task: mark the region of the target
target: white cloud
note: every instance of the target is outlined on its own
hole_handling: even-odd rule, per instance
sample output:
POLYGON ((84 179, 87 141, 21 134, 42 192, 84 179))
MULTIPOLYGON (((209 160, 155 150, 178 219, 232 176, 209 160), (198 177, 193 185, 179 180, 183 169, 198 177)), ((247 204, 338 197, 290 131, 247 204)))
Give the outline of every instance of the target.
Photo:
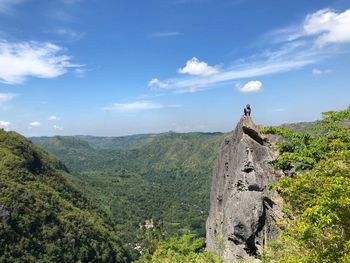
POLYGON ((240 87, 240 91, 244 93, 253 92, 257 92, 262 90, 262 86, 263 86, 261 82, 257 80, 253 81, 250 81, 247 83, 241 88, 240 87))
MULTIPOLYGON (((255 78, 268 75, 284 73, 291 71, 299 70, 308 65, 319 63, 329 58, 337 56, 342 52, 341 47, 334 47, 334 45, 323 45, 327 43, 337 43, 350 42, 350 26, 349 21, 350 9, 343 12, 337 13, 328 9, 316 12, 307 16, 302 22, 295 26, 291 26, 273 31, 269 34, 273 40, 268 43, 271 48, 259 53, 246 57, 240 58, 232 62, 230 67, 222 68, 208 66, 206 62, 201 62, 196 58, 187 61, 186 66, 178 70, 179 73, 188 74, 191 76, 185 76, 172 78, 161 81, 167 84, 163 89, 170 90, 174 93, 181 93, 196 92, 219 87, 221 85, 233 84, 235 81, 250 78, 255 78), (319 46, 315 49, 315 43, 319 46)), ((330 72, 330 70, 323 70, 321 74, 330 72)), ((320 74, 319 70, 316 70, 314 74, 320 74)))
POLYGON ((323 73, 322 70, 318 69, 313 69, 312 72, 313 75, 321 75, 323 73))
POLYGON ((210 66, 205 62, 202 62, 200 61, 195 57, 194 57, 186 62, 186 66, 183 68, 178 69, 178 72, 182 74, 186 74, 198 76, 207 76, 215 74, 219 72, 217 68, 210 66))
POLYGON ((0 41, 0 82, 10 84, 18 84, 24 82, 26 78, 30 76, 40 78, 54 78, 66 73, 69 68, 75 67, 80 67, 80 65, 71 64, 71 58, 63 53, 65 50, 58 46, 49 42, 42 43, 40 42, 23 42, 13 43, 5 41, 0 41))
POLYGON ((37 127, 41 125, 40 122, 36 121, 32 122, 30 122, 29 125, 31 127, 37 127))
POLYGON ((162 104, 150 101, 135 101, 137 102, 125 103, 116 103, 111 106, 102 108, 105 110, 109 110, 126 111, 135 111, 146 110, 159 109, 173 107, 180 107, 180 105, 170 105, 162 104))
POLYGON ((299 69, 306 65, 314 63, 316 59, 320 59, 320 57, 313 57, 308 51, 304 51, 299 54, 294 53, 284 55, 281 57, 259 61, 254 61, 250 63, 242 63, 238 62, 234 68, 223 70, 219 73, 212 76, 202 77, 176 78, 167 80, 168 84, 166 89, 175 91, 173 93, 192 93, 216 87, 230 83, 237 80, 275 74, 289 71, 299 69))
POLYGON ((0 121, 0 127, 5 128, 9 127, 11 124, 9 121, 0 121))
POLYGON ((171 31, 169 32, 163 32, 153 33, 148 36, 151 38, 159 38, 172 37, 176 36, 181 35, 181 33, 176 31, 171 31))
POLYGON ((56 120, 60 120, 60 118, 54 115, 53 115, 49 117, 48 116, 48 120, 52 121, 56 120))
POLYGON ((162 81, 157 78, 153 78, 150 82, 149 80, 148 86, 151 87, 165 88, 169 85, 166 82, 162 81))
POLYGON ((88 70, 85 68, 79 68, 81 67, 77 68, 74 70, 75 74, 78 78, 82 78, 86 75, 85 74, 88 70))
POLYGON ((17 95, 18 94, 10 93, 0 93, 0 106, 16 97, 17 95))
POLYGON ((56 130, 61 130, 61 131, 65 129, 61 126, 55 125, 52 127, 56 130))
POLYGON ((316 12, 307 16, 304 22, 304 28, 305 34, 310 35, 317 35, 316 43, 319 47, 329 43, 341 43, 350 42, 350 8, 341 13, 336 13, 335 11, 328 9, 324 9, 316 12))
POLYGON ((275 44, 277 43, 288 42, 296 40, 303 36, 303 26, 301 25, 291 25, 293 26, 289 26, 281 28, 275 29, 264 34, 261 38, 261 39, 266 41, 266 40, 270 41, 275 44))
POLYGON ((327 74, 332 72, 332 70, 328 69, 324 69, 324 70, 316 68, 315 67, 312 71, 312 74, 317 76, 318 75, 327 74))

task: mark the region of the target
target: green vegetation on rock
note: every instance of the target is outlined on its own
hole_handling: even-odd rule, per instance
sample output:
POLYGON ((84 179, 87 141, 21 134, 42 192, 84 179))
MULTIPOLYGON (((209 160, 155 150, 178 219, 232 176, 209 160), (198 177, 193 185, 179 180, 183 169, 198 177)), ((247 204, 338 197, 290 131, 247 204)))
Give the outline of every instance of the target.
POLYGON ((162 228, 156 227, 152 229, 145 229, 141 231, 141 237, 139 237, 139 244, 142 249, 142 257, 136 262, 141 263, 211 263, 223 263, 220 257, 210 252, 205 251, 205 238, 200 238, 196 235, 188 232, 179 237, 163 237, 162 228))
POLYGON ((281 154, 274 164, 277 168, 288 169, 294 166, 299 171, 295 176, 285 177, 274 186, 280 192, 286 203, 285 209, 286 215, 284 225, 285 229, 279 238, 271 243, 265 253, 264 258, 266 262, 350 262, 350 154, 350 129, 342 123, 350 118, 350 107, 345 110, 327 112, 323 114, 323 119, 317 122, 312 133, 293 132, 287 129, 272 127, 265 128, 265 133, 281 134, 285 139, 276 145, 281 154))

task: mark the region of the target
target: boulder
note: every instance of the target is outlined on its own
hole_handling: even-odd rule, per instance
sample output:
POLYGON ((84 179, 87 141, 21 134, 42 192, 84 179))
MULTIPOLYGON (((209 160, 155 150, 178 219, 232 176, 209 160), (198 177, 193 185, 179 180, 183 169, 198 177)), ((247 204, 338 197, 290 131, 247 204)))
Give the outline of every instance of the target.
POLYGON ((213 175, 210 202, 210 210, 206 225, 206 233, 207 250, 216 252, 229 262, 233 262, 244 259, 250 259, 258 261, 261 256, 262 249, 266 243, 278 234, 279 230, 277 222, 281 214, 278 194, 269 190, 269 185, 279 179, 282 173, 274 170, 270 163, 275 159, 276 155, 271 146, 259 132, 261 127, 254 124, 250 116, 246 116, 240 120, 232 134, 223 140, 213 175))

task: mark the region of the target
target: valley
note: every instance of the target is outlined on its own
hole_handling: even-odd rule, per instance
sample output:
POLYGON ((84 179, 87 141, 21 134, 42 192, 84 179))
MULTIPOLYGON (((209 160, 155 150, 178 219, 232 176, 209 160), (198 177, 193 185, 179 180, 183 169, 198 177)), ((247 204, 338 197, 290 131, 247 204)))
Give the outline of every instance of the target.
POLYGON ((29 138, 35 143, 60 158, 70 171, 69 180, 80 190, 92 199, 97 201, 104 211, 108 213, 121 230, 121 235, 125 241, 132 242, 136 237, 140 224, 147 218, 152 218, 163 225, 167 235, 179 235, 188 231, 196 233, 200 236, 205 236, 205 221, 208 215, 209 203, 209 196, 212 172, 218 149, 226 134, 219 133, 190 133, 182 134, 170 132, 161 134, 137 135, 122 137, 104 137, 82 136, 66 137, 62 136, 29 138))

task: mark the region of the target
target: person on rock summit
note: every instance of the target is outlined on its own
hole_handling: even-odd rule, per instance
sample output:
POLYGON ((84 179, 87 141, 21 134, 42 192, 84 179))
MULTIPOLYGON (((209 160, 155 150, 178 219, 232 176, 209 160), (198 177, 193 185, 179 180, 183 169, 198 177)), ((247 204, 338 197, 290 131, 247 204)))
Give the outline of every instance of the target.
POLYGON ((251 115, 251 109, 250 104, 247 104, 245 108, 244 109, 244 117, 246 117, 251 115))

